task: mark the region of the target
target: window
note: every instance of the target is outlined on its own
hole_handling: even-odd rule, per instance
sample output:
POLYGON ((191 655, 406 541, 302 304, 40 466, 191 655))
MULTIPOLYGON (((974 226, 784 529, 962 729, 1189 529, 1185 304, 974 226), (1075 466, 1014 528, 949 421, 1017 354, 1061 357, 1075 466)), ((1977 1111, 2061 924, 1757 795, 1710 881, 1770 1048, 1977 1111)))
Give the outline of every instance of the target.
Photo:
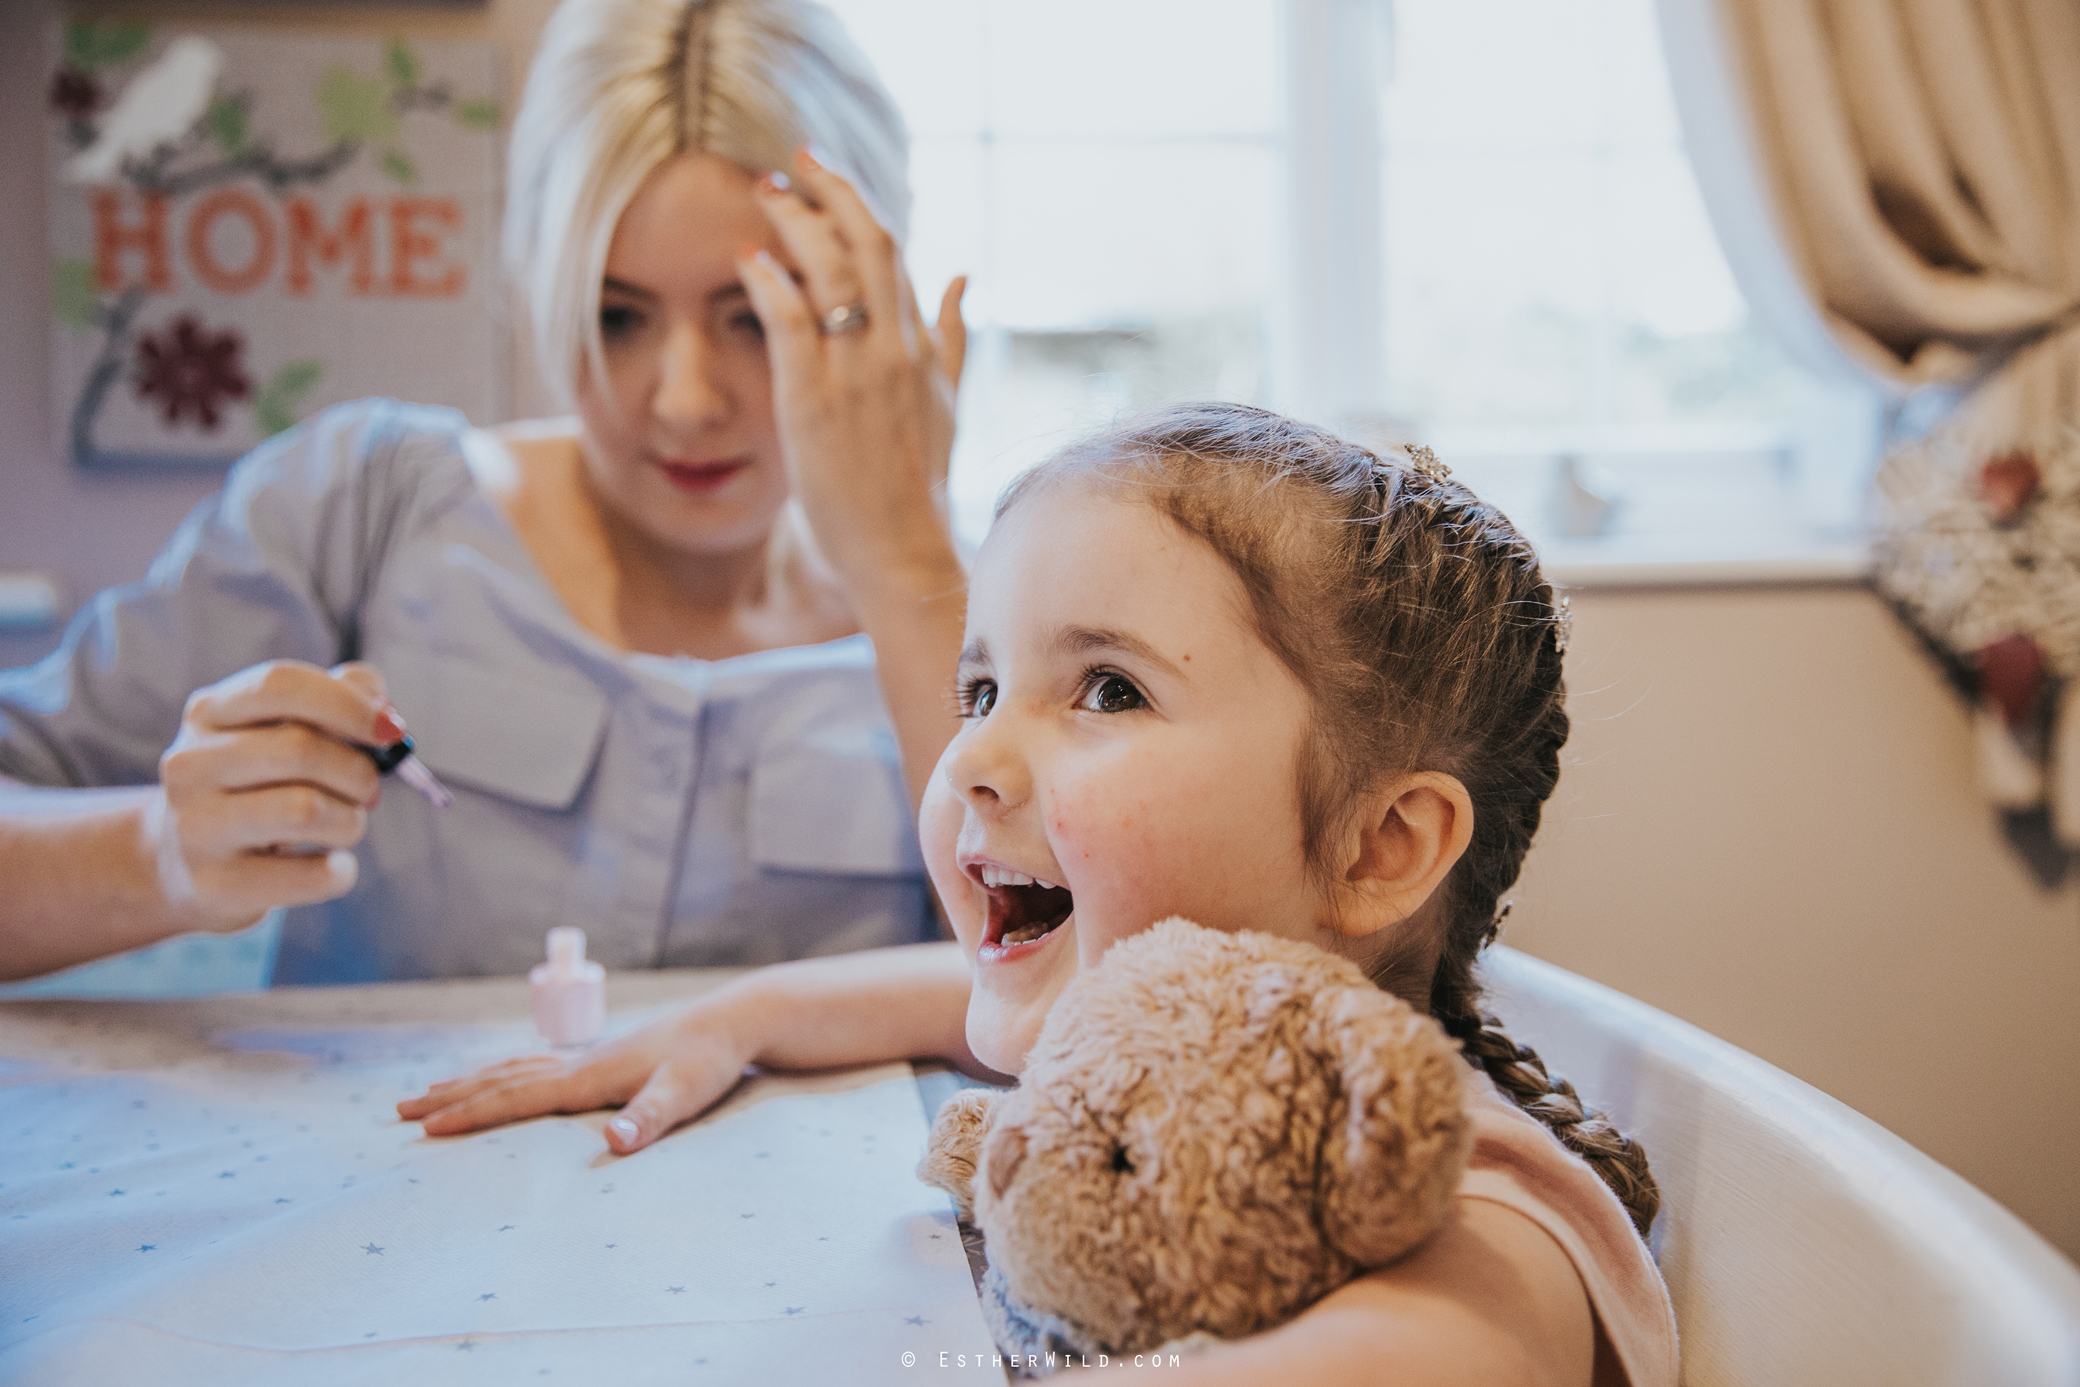
POLYGON ((913 136, 911 269, 927 313, 952 274, 969 271, 971 341, 952 485, 955 521, 965 535, 980 536, 1002 485, 1058 445, 1117 415, 1164 399, 1222 397, 1268 404, 1266 322, 1276 288, 1280 141, 1277 0, 1059 0, 1040 6, 1024 0, 836 0, 832 4, 901 104, 913 136))
POLYGON ((1870 441, 1855 425, 1872 408, 1868 393, 1817 378, 1789 360, 1749 313, 1718 246, 1687 160, 1650 0, 1482 0, 1397 0, 1382 108, 1385 410, 1410 421, 1484 492, 1545 539, 1597 528, 1594 504, 1570 517, 1553 463, 1564 457, 1625 505, 1605 522, 1633 532, 1767 536, 1800 525, 1846 523, 1833 474, 1848 472, 1852 496, 1870 441))
POLYGON ((1541 540, 1584 532, 1780 534, 1813 521, 1847 522, 1869 445, 1870 397, 1820 381, 1787 360, 1749 315, 1714 239, 1684 153, 1650 0, 1375 0, 1065 0, 1042 7, 1008 0, 832 0, 905 109, 914 137, 912 267, 928 309, 950 274, 971 271, 971 349, 952 484, 957 525, 977 536, 1003 483, 1057 444, 1121 413, 1164 399, 1219 396, 1296 410, 1376 439, 1418 435, 1541 540), (1562 463, 1619 507, 1566 503, 1562 463), (1319 377, 1341 370, 1360 384, 1324 394, 1319 377))

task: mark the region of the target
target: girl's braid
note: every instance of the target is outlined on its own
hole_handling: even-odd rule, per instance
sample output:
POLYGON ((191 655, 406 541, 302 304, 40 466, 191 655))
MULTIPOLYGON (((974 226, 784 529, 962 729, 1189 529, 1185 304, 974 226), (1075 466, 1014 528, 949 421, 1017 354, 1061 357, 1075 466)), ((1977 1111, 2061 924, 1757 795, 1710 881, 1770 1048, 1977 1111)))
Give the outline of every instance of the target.
POLYGON ((1450 1035, 1461 1041, 1464 1050, 1519 1107, 1548 1126, 1567 1148, 1586 1161, 1619 1199, 1643 1239, 1648 1233, 1660 1205, 1660 1194, 1643 1149, 1613 1126, 1601 1112, 1587 1110, 1568 1079, 1550 1075, 1536 1052, 1511 1040, 1500 1028, 1499 1018, 1477 1011, 1478 988, 1469 982, 1449 1007, 1443 992, 1433 992, 1433 1014, 1450 1035))
POLYGON ((1496 1016, 1484 1010, 1473 964, 1480 951, 1496 937, 1505 911, 1498 902, 1516 880, 1560 772, 1559 753, 1570 732, 1562 673, 1562 629, 1552 592, 1527 552, 1524 560, 1500 566, 1504 581, 1523 594, 1500 595, 1499 610, 1532 608, 1555 614, 1525 657, 1531 675, 1500 708, 1486 748, 1467 761, 1465 778, 1476 805, 1476 837, 1447 887, 1445 940, 1431 988, 1431 1013, 1513 1102, 1549 1127, 1567 1148, 1587 1161, 1620 1200, 1643 1239, 1649 1233, 1661 1199, 1642 1146, 1622 1134, 1602 1113, 1586 1109, 1569 1080, 1550 1074, 1538 1053, 1508 1037, 1496 1016))

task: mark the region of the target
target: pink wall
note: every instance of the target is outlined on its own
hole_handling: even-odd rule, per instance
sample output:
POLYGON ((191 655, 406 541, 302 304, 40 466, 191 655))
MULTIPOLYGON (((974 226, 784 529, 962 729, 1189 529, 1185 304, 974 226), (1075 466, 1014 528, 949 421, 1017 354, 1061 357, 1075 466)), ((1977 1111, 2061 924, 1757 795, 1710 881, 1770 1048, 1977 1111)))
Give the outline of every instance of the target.
MULTIPOLYGON (((0 200, 0 570, 41 570, 59 575, 71 604, 110 584, 137 579, 187 509, 216 487, 210 476, 123 477, 83 475, 67 463, 53 442, 52 406, 48 396, 47 338, 50 318, 50 277, 45 235, 46 126, 42 105, 48 80, 45 4, 12 3, 0 7, 0 187, 8 191, 0 200)), ((56 643, 58 631, 20 634, 0 632, 0 667, 26 663, 56 643)))

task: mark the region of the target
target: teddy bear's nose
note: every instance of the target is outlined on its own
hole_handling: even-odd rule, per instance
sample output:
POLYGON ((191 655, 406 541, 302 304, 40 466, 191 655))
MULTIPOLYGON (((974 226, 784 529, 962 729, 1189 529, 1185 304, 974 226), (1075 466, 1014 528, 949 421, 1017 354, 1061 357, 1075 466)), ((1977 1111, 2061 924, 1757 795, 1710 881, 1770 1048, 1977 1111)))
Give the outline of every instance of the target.
POLYGON ((994 1196, 1001 1197, 1011 1182, 1027 1151, 1027 1143, 1024 1133, 1016 1128, 1007 1127, 992 1135, 984 1151, 988 1182, 994 1196))

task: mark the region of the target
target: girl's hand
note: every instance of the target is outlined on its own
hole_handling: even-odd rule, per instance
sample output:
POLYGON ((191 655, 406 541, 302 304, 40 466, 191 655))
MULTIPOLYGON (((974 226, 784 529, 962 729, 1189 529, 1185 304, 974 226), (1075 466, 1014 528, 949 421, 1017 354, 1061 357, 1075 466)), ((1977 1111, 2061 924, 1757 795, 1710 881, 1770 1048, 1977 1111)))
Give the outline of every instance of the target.
POLYGON ((396 1104, 401 1119, 421 1122, 428 1136, 460 1134, 544 1114, 586 1112, 621 1104, 622 1111, 606 1125, 609 1146, 619 1154, 633 1153, 714 1104, 737 1084, 752 1056, 740 1042, 730 994, 722 993, 695 1003, 684 1011, 566 1060, 540 1054, 486 1067, 469 1076, 432 1085, 425 1094, 396 1104))
POLYGON ((958 305, 966 282, 957 278, 945 291, 936 331, 924 324, 896 242, 849 183, 802 151, 792 178, 776 173, 759 180, 757 199, 801 273, 801 283, 763 250, 741 257, 738 271, 767 334, 780 439, 793 490, 822 552, 859 597, 896 583, 935 593, 961 573, 942 502, 954 431, 954 400, 966 346, 958 305), (826 333, 822 325, 830 312, 863 306, 866 325, 826 333))
POLYGON ((189 696, 178 735, 160 760, 160 789, 145 811, 144 845, 169 908, 189 928, 226 931, 247 927, 275 906, 313 903, 342 895, 353 886, 359 867, 350 850, 365 833, 367 812, 379 799, 380 774, 360 746, 392 744, 404 736, 404 724, 386 699, 381 675, 370 666, 348 663, 329 672, 301 662, 277 661, 251 667, 189 696))

